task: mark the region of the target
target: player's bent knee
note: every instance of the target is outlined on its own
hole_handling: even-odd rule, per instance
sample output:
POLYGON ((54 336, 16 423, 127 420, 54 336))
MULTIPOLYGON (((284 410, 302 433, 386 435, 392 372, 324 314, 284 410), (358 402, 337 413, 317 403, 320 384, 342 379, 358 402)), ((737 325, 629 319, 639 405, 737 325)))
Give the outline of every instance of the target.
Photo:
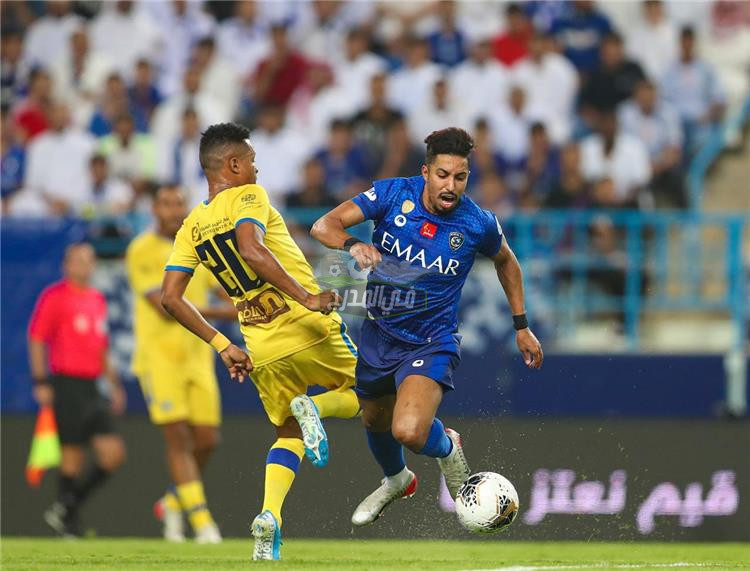
POLYGON ((393 437, 403 445, 414 452, 418 452, 424 447, 428 434, 424 431, 420 429, 416 423, 402 422, 398 423, 394 422, 392 429, 393 437))
POLYGON ((275 426, 277 435, 280 438, 302 438, 302 433, 298 423, 294 417, 291 416, 286 418, 283 424, 275 426))
POLYGON ((126 451, 124 442, 120 437, 108 439, 109 440, 104 445, 100 447, 98 457, 98 464, 104 469, 111 472, 119 468, 126 461, 126 451))
POLYGON ((211 452, 217 448, 221 442, 221 437, 219 431, 215 429, 210 430, 202 430, 196 433, 195 444, 195 450, 198 452, 202 452, 206 453, 211 452))

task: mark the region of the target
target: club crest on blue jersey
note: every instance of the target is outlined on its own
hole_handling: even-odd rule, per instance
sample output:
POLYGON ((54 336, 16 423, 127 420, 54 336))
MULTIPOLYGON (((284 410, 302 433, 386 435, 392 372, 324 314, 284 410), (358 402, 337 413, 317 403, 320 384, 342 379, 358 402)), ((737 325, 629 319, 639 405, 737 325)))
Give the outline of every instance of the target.
POLYGON ((451 232, 449 236, 449 244, 452 251, 456 251, 463 245, 465 238, 463 233, 459 232, 451 232))

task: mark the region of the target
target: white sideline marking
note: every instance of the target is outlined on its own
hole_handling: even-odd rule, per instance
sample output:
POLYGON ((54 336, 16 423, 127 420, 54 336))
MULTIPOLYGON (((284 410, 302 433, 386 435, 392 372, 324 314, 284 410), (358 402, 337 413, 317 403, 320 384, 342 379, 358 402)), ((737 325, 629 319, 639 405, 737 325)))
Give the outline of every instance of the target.
POLYGON ((678 563, 654 563, 632 564, 610 564, 606 563, 594 564, 570 565, 519 566, 511 566, 483 569, 462 570, 465 571, 551 571, 563 569, 632 569, 655 568, 692 568, 709 567, 714 564, 708 563, 676 562, 678 563))

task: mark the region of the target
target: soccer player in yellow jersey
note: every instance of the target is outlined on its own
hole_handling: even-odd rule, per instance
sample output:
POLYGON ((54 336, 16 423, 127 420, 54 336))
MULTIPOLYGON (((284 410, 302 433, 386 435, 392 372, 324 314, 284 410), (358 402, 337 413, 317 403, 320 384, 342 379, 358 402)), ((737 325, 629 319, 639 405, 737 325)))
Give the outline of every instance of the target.
MULTIPOLYGON (((141 234, 131 242, 126 255, 127 272, 134 295, 134 329, 136 346, 133 361, 133 372, 138 377, 153 423, 161 427, 165 438, 167 463, 173 483, 156 506, 164 522, 164 536, 168 541, 184 542, 182 510, 186 512, 198 543, 217 543, 222 539, 207 507, 201 477, 201 473, 219 440, 220 402, 211 349, 179 324, 162 308, 160 300, 163 269, 171 253, 175 236, 187 213, 184 197, 178 187, 162 187, 156 193, 153 206, 155 228, 141 234)), ((219 289, 208 269, 199 268, 186 291, 186 297, 200 309, 205 318, 234 319, 236 311, 222 289, 224 304, 209 305, 209 297, 213 290, 219 289)))
POLYGON ((278 559, 281 540, 281 508, 304 453, 318 467, 328 463, 328 442, 320 417, 354 418, 360 410, 353 388, 356 350, 339 315, 334 311, 342 299, 333 291, 320 291, 308 262, 289 234, 281 215, 270 203, 265 189, 256 183, 255 152, 250 144, 248 128, 226 122, 209 127, 200 140, 200 162, 209 183, 208 199, 192 210, 177 234, 162 286, 162 305, 174 318, 218 351, 232 378, 242 382, 248 374, 255 384, 268 417, 276 429, 277 437, 267 456, 263 510, 250 525, 255 538, 254 559, 278 559), (197 266, 206 266, 235 302, 242 331, 252 358, 215 330, 183 295, 197 266), (305 393, 310 384, 323 385, 328 391, 310 398, 305 393))

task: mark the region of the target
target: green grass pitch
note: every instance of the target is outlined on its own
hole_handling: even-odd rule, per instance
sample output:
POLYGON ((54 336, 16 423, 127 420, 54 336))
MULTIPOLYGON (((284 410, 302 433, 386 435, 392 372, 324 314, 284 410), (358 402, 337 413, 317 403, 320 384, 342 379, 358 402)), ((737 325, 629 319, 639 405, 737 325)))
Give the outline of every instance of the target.
POLYGON ((314 540, 288 539, 283 547, 281 562, 251 562, 251 540, 229 539, 220 545, 204 546, 188 543, 175 545, 152 539, 89 539, 77 541, 29 538, 3 538, 0 543, 3 570, 46 570, 73 569, 77 571, 121 569, 198 570, 220 571, 270 566, 274 569, 316 569, 397 570, 402 569, 455 570, 552 571, 556 569, 635 569, 639 570, 750 569, 750 544, 708 543, 588 543, 558 542, 511 542, 501 539, 482 541, 434 541, 314 540))

